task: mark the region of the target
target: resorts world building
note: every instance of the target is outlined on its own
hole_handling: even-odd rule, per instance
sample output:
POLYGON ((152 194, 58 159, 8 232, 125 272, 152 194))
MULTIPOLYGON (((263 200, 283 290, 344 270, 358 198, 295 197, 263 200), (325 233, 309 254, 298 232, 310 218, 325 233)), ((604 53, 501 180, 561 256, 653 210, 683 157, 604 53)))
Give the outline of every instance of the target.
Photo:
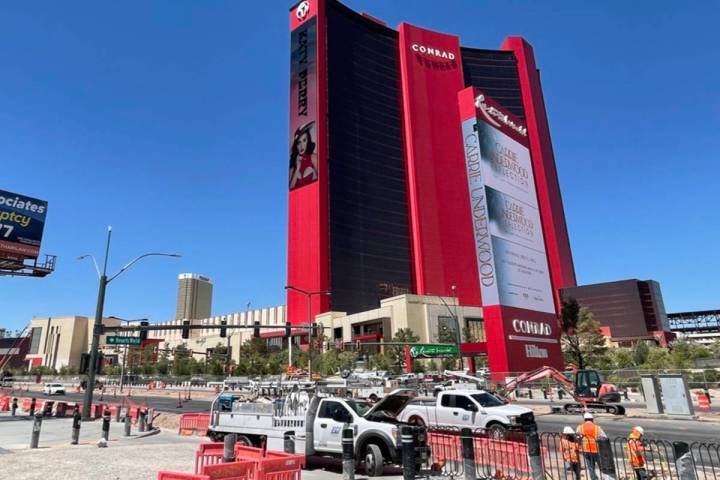
POLYGON ((309 301, 313 317, 340 312, 350 315, 378 308, 382 299, 403 294, 451 297, 461 306, 481 307, 486 341, 464 343, 461 350, 468 355, 487 353, 491 369, 497 372, 519 371, 543 365, 562 366, 557 319, 560 288, 575 286, 575 276, 539 75, 531 46, 521 37, 507 37, 498 50, 460 47, 460 38, 402 23, 396 31, 375 18, 353 11, 334 0, 306 0, 290 9, 291 47, 288 285, 307 292, 331 292, 310 295, 288 290, 288 320, 293 323, 307 323, 309 301))

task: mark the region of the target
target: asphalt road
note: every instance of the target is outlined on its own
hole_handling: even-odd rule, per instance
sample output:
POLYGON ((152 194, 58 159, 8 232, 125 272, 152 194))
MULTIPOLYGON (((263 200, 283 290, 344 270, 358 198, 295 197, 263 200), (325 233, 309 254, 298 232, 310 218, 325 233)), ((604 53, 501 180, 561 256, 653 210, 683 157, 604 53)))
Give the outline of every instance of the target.
MULTIPOLYGON (((629 435, 631 428, 638 425, 643 427, 648 438, 659 439, 670 441, 683 441, 689 443, 699 441, 720 443, 720 424, 713 422, 694 421, 690 420, 630 418, 619 416, 596 416, 596 421, 605 431, 609 438, 629 435)), ((574 430, 582 421, 582 415, 540 415, 536 417, 540 432, 561 432, 564 426, 571 426, 574 430)))
MULTIPOLYGON (((205 412, 209 411, 211 402, 207 400, 198 400, 182 401, 182 407, 178 408, 178 398, 176 393, 175 396, 154 396, 132 395, 131 398, 134 402, 139 403, 147 402, 149 406, 161 412, 180 413, 186 413, 205 412)), ((50 396, 37 392, 23 392, 22 397, 34 397, 38 399, 46 399, 58 401, 81 402, 84 400, 84 393, 68 392, 64 395, 56 395, 50 396)), ((95 392, 93 403, 106 403, 111 404, 121 402, 123 397, 119 395, 115 396, 108 394, 103 395, 101 400, 100 394, 95 392)))
MULTIPOLYGON (((712 422, 666 419, 638 419, 619 416, 598 416, 597 421, 605 430, 609 437, 627 436, 633 426, 639 425, 644 428, 648 437, 672 441, 682 441, 690 443, 697 441, 720 443, 720 424, 712 422)), ((188 402, 182 402, 182 407, 178 408, 177 397, 167 396, 140 396, 131 396, 134 402, 147 401, 150 407, 160 412, 181 413, 208 412, 211 402, 207 400, 192 400, 188 402)), ((570 426, 574 428, 581 423, 582 417, 578 415, 539 415, 536 417, 540 432, 560 432, 564 426, 570 426)), ((83 393, 68 392, 65 396, 48 396, 36 393, 36 398, 46 398, 56 400, 65 399, 72 402, 83 400, 83 393)), ((121 396, 104 395, 102 402, 111 403, 120 402, 121 396)), ((638 403, 627 403, 628 406, 638 407, 638 403)), ((547 402, 538 401, 538 404, 547 405, 547 402)), ((99 395, 95 395, 95 402, 99 401, 99 395)))

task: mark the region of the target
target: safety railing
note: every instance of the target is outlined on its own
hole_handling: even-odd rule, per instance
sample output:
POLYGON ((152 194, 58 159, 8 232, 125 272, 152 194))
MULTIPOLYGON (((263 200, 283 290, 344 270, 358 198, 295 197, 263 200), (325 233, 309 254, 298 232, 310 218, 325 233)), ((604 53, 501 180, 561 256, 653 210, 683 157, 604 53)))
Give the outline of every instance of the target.
MULTIPOLYGON (((619 437, 609 440, 611 459, 617 479, 661 479, 674 480, 683 478, 683 470, 693 473, 695 480, 720 480, 720 445, 712 443, 694 443, 689 445, 682 442, 673 443, 665 440, 650 438, 645 438, 640 441, 619 437)), ((568 443, 568 439, 557 433, 541 433, 540 438, 543 451, 542 464, 546 478, 579 480, 584 479, 594 480, 602 478, 600 470, 601 452, 587 451, 583 447, 583 436, 575 435, 574 440, 568 443)))

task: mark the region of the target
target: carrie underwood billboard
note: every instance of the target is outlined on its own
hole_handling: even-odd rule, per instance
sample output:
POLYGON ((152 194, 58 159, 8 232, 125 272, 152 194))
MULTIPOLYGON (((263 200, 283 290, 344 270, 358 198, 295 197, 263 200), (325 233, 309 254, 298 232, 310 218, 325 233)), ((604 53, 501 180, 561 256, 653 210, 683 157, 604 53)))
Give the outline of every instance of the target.
POLYGON ((318 172, 317 117, 317 102, 316 23, 317 17, 307 19, 293 30, 291 34, 290 136, 289 169, 289 190, 299 188, 315 182, 318 178, 318 172))

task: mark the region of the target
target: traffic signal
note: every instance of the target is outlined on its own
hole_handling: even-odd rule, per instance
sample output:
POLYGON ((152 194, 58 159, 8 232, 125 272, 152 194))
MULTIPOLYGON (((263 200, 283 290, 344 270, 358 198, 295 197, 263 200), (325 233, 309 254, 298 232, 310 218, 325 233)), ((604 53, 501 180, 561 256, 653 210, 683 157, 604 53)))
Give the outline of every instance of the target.
POLYGON ((96 355, 95 372, 97 374, 101 374, 102 372, 103 367, 104 363, 104 355, 102 352, 98 352, 97 357, 96 355))
POLYGON ((89 364, 90 354, 86 353, 81 353, 81 356, 79 372, 81 374, 87 374, 88 372, 88 368, 89 364))
POLYGON ((285 336, 286 338, 290 338, 291 336, 291 326, 290 322, 286 322, 285 331, 285 336))
POLYGON ((183 320, 183 328, 181 332, 182 334, 182 339, 188 339, 189 337, 190 329, 188 328, 184 328, 190 325, 190 321, 188 320, 183 320))
MULTIPOLYGON (((141 330, 139 335, 141 342, 143 342, 147 339, 148 335, 148 331, 146 330, 141 330)), ((140 325, 141 327, 145 327, 149 326, 149 322, 147 321, 140 321, 140 325)))
POLYGON ((260 338, 260 322, 258 321, 254 321, 254 329, 253 334, 254 338, 260 338))
POLYGON ((227 330, 225 326, 227 325, 227 321, 225 320, 221 320, 220 325, 221 325, 220 330, 219 336, 223 338, 225 338, 227 335, 227 330))
POLYGON ((317 323, 313 323, 311 327, 311 334, 312 338, 316 338, 318 335, 318 327, 317 323))
MULTIPOLYGON (((89 374, 90 354, 88 353, 81 353, 80 366, 79 370, 80 374, 89 374)), ((96 358, 95 367, 94 369, 96 374, 100 374, 102 372, 102 368, 104 361, 104 356, 102 352, 98 352, 96 358)))

